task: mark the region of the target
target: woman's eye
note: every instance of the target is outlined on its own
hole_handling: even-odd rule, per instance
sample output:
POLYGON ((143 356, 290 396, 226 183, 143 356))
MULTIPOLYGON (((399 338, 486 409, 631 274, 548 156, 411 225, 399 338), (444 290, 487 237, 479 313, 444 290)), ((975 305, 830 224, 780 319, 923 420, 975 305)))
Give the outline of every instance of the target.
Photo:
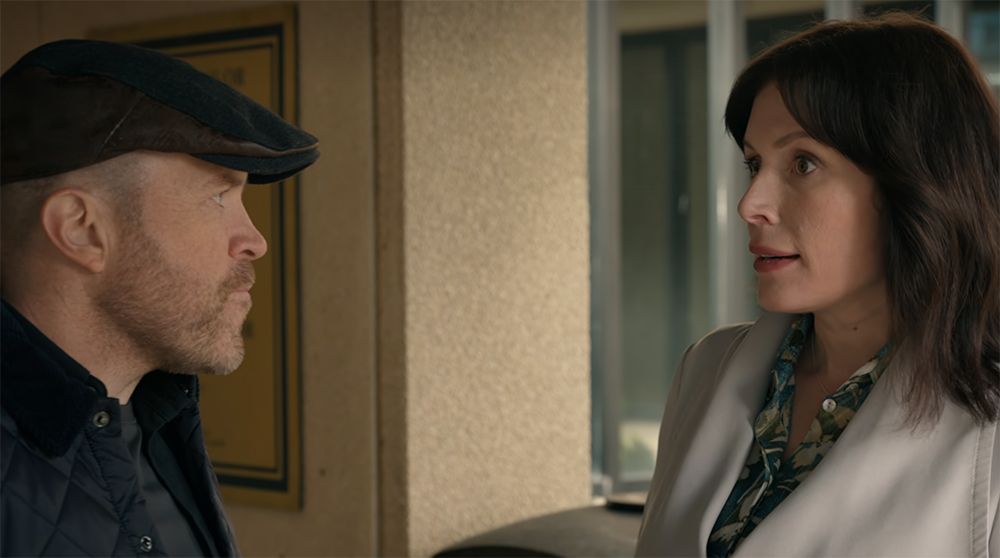
POLYGON ((745 159, 744 164, 748 171, 751 178, 756 176, 759 170, 760 162, 758 158, 754 157, 755 158, 745 159))
POLYGON ((816 164, 806 156, 797 156, 794 161, 793 165, 795 173, 801 175, 805 175, 810 173, 816 169, 816 164))

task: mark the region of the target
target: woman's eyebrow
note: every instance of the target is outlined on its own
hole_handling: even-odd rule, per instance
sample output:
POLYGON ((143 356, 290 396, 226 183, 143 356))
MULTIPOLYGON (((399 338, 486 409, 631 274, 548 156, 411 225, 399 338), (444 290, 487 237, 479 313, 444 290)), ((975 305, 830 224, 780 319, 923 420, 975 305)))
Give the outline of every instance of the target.
MULTIPOLYGON (((783 147, 792 141, 801 137, 810 137, 804 130, 798 130, 784 135, 774 142, 773 147, 775 148, 779 148, 783 147)), ((756 150, 750 142, 744 140, 744 145, 756 150)))

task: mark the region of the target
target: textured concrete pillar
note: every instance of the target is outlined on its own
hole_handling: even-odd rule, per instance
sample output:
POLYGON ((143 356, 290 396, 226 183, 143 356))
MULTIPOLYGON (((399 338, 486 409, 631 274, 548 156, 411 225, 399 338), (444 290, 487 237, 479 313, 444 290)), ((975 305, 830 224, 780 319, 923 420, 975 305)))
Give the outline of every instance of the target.
POLYGON ((377 63, 385 62, 376 86, 396 108, 377 103, 391 130, 378 127, 380 168, 389 174, 379 184, 380 280, 395 287, 381 291, 381 302, 403 300, 399 324, 381 324, 380 385, 384 553, 426 555, 474 533, 529 516, 587 503, 590 497, 586 42, 585 3, 584 2, 420 2, 376 5, 377 63), (396 53, 380 62, 386 48, 396 53))

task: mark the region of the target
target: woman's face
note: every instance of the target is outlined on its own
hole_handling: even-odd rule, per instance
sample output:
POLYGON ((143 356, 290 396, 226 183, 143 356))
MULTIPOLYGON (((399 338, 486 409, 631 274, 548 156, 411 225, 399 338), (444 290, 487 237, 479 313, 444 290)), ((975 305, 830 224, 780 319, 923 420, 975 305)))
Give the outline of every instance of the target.
POLYGON ((754 102, 744 140, 744 152, 752 182, 738 205, 740 216, 748 223, 751 251, 756 257, 754 266, 758 279, 758 302, 765 310, 788 313, 846 311, 848 316, 871 311, 885 305, 886 299, 883 241, 880 237, 877 187, 874 180, 836 150, 809 137, 787 109, 775 84, 771 83, 760 90, 754 102))

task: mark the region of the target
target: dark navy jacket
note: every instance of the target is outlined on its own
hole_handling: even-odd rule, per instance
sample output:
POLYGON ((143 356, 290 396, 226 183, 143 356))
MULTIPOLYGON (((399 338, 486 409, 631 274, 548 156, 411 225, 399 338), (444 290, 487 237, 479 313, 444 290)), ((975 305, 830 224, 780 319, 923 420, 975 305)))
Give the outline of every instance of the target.
MULTIPOLYGON (((164 556, 163 548, 139 487, 136 466, 121 435, 119 400, 107 398, 106 387, 3 301, 0 373, 0 400, 2 404, 2 438, 0 442, 0 556, 164 556)), ((219 497, 216 480, 205 450, 197 402, 197 377, 151 372, 140 381, 132 398, 136 416, 143 433, 143 449, 165 488, 172 494, 206 553, 223 557, 238 554, 219 497)))

